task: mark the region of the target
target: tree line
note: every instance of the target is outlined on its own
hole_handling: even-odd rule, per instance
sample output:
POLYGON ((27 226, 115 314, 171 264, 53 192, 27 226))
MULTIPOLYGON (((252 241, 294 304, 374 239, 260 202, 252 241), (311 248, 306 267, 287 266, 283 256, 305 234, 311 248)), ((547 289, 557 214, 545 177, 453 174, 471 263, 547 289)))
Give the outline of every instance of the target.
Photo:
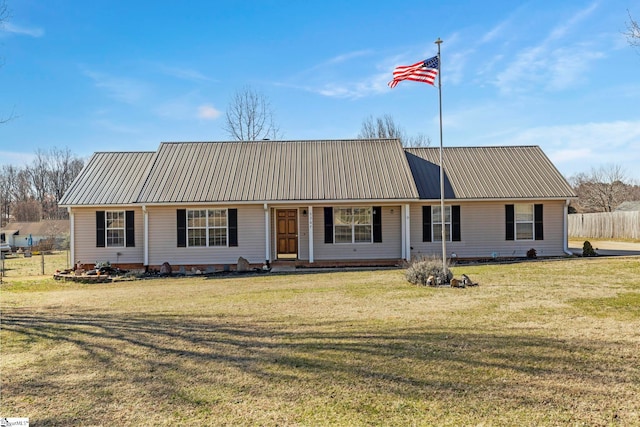
POLYGON ((48 150, 38 149, 32 162, 22 167, 11 165, 2 165, 0 172, 0 198, 1 220, 3 226, 10 220, 23 222, 32 221, 39 221, 43 219, 68 219, 67 210, 59 208, 58 203, 75 178, 84 166, 84 160, 72 154, 68 148, 62 149, 52 148, 48 150))

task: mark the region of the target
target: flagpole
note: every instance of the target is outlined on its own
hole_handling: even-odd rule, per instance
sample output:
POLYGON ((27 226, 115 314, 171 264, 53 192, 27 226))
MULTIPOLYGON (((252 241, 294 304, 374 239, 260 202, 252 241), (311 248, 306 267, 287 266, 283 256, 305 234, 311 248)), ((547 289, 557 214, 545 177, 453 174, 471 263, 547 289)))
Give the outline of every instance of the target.
POLYGON ((441 68, 441 55, 440 46, 443 41, 439 37, 434 43, 438 45, 438 78, 439 100, 440 144, 439 156, 440 168, 440 191, 441 221, 442 258, 444 278, 445 284, 448 280, 448 272, 446 258, 446 234, 445 219, 444 196, 444 175, 443 152, 443 136, 442 115, 442 111, 441 68))

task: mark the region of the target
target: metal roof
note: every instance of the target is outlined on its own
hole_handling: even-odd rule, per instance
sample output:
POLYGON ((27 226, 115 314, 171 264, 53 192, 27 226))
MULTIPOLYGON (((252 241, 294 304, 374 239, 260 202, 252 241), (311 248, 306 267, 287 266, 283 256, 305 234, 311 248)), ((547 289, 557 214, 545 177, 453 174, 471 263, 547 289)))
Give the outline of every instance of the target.
POLYGON ((88 162, 63 196, 59 203, 60 206, 97 205, 113 205, 130 204, 135 202, 156 152, 97 152, 92 155, 88 162))
POLYGON ((158 150, 157 157, 137 200, 140 203, 177 203, 182 202, 287 201, 417 199, 418 193, 399 141, 395 139, 363 140, 266 141, 162 143, 158 150))
MULTIPOLYGON (((572 198, 577 196, 565 179, 538 146, 506 146, 502 147, 443 147, 443 159, 445 175, 445 199, 516 199, 539 198, 572 198)), ((439 160, 439 148, 427 148, 409 148, 405 149, 408 162, 414 177, 419 194, 421 199, 440 199, 439 160)))
MULTIPOLYGON (((440 199, 439 170, 439 148, 402 148, 397 139, 372 139, 368 140, 257 141, 161 143, 157 152, 99 152, 94 154, 60 201, 59 206, 122 205, 152 203, 262 202, 285 201, 392 200, 440 199)), ((538 146, 511 146, 507 147, 444 147, 445 179, 445 199, 481 199, 572 198, 576 194, 538 146)))

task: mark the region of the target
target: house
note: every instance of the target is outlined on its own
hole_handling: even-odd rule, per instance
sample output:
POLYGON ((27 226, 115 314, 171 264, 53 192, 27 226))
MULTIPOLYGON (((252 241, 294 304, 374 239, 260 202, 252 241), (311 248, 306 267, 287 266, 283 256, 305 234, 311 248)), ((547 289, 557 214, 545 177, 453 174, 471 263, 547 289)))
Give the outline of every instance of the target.
POLYGON ((55 240, 55 244, 60 245, 62 241, 69 236, 69 220, 44 220, 37 222, 10 222, 0 230, 0 240, 7 243, 14 248, 27 248, 30 246, 37 246, 42 240, 55 240))
MULTIPOLYGON (((349 140, 162 143, 156 152, 95 152, 59 203, 70 211, 72 260, 89 266, 98 261, 109 261, 128 268, 157 267, 167 261, 173 266, 191 267, 235 265, 240 255, 253 264, 288 260, 304 265, 394 264, 421 255, 442 254, 438 156, 438 148, 404 148, 394 139, 349 140)), ((445 148, 445 224, 448 255, 461 258, 518 257, 535 247, 539 256, 560 256, 568 254, 566 224, 568 202, 576 195, 539 147, 445 148)))

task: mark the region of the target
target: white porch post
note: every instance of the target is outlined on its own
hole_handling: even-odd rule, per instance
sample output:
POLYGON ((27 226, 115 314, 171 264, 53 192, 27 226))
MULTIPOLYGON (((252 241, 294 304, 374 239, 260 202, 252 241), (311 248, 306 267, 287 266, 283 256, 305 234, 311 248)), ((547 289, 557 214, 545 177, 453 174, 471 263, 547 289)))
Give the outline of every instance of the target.
POLYGON ((144 237, 143 235, 144 243, 144 266, 149 266, 149 224, 148 213, 146 205, 143 205, 142 208, 143 213, 144 229, 144 237))
POLYGON ((401 205, 401 213, 400 211, 401 217, 401 257, 402 259, 406 259, 406 230, 407 226, 406 221, 406 205, 401 205))
POLYGON ((69 214, 70 226, 70 260, 71 268, 75 269, 75 266, 77 261, 75 258, 75 217, 74 213, 70 207, 67 208, 69 214))
POLYGON ((313 252, 314 243, 313 238, 314 240, 313 227, 313 207, 309 205, 308 210, 308 233, 309 255, 309 263, 313 263, 314 261, 314 250, 313 252))
POLYGON ((405 240, 404 238, 405 244, 405 260, 410 261, 411 257, 411 252, 410 229, 410 205, 406 204, 404 208, 405 214, 405 226, 404 230, 405 234, 405 240))
POLYGON ((270 240, 270 221, 269 208, 267 203, 264 203, 264 212, 265 244, 265 260, 271 262, 270 240))

